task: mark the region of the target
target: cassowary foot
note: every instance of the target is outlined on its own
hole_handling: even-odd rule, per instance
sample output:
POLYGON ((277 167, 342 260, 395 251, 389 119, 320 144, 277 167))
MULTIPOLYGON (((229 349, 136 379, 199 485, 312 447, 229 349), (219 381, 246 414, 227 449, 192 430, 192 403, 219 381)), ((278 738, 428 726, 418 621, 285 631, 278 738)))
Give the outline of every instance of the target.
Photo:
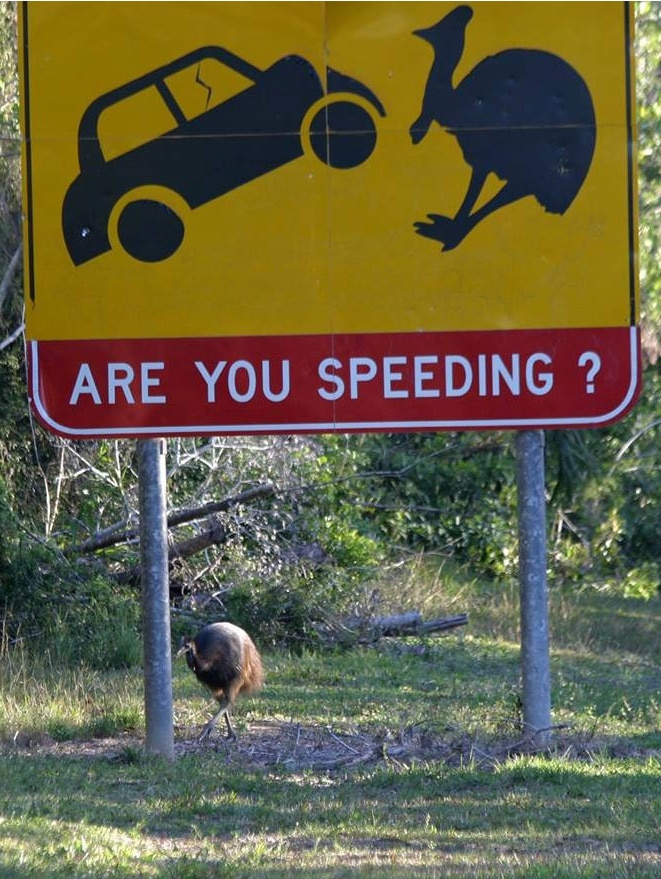
MULTIPOLYGON (((213 724, 207 724, 202 731, 197 741, 201 743, 207 740, 211 734, 213 730, 214 726, 213 724)), ((235 741, 237 737, 236 733, 232 727, 232 730, 228 732, 226 737, 227 741, 235 741)))
POLYGON ((440 242, 443 246, 443 251, 454 249, 464 238, 465 234, 461 228, 457 226, 456 220, 441 215, 433 214, 428 214, 428 219, 432 222, 419 221, 414 224, 417 233, 423 236, 440 242))
POLYGON ((198 738, 198 742, 201 743, 208 739, 213 729, 213 725, 207 724, 203 729, 201 733, 198 738))
POLYGON ((217 715, 208 721, 205 725, 201 733, 198 738, 198 742, 202 742, 209 738, 215 727, 218 719, 217 715))

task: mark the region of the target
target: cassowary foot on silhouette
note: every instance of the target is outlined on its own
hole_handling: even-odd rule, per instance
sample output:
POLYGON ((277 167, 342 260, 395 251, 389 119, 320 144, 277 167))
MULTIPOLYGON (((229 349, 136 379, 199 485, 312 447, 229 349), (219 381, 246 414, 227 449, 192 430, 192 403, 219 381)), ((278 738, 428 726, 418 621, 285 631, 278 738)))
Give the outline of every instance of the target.
POLYGON ((436 214, 428 214, 428 220, 432 222, 419 221, 414 223, 417 234, 430 238, 439 242, 443 245, 442 250, 447 251, 456 248, 463 240, 468 231, 456 219, 436 214))

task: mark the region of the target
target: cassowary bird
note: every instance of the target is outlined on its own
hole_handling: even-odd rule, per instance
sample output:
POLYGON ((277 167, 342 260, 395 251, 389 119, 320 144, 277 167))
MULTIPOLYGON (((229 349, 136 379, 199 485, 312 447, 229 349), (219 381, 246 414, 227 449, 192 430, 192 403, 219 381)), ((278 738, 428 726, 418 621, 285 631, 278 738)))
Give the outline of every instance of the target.
POLYGON ((445 251, 457 247, 477 224, 495 211, 531 194, 547 212, 564 214, 581 188, 590 167, 595 147, 596 131, 593 103, 587 86, 575 69, 557 55, 534 49, 508 49, 483 59, 455 86, 452 77, 464 51, 466 28, 473 15, 471 7, 462 4, 434 25, 413 33, 432 44, 434 58, 424 95, 421 113, 409 130, 415 145, 425 137, 432 123, 436 122, 456 138, 472 174, 463 203, 453 218, 429 213, 427 222, 414 223, 418 234, 440 241, 445 251), (490 172, 504 182, 502 188, 482 206, 473 210, 490 172))
POLYGON ((183 637, 177 656, 185 655, 187 662, 199 681, 207 687, 219 703, 219 710, 205 726, 200 737, 200 741, 207 737, 221 716, 225 717, 228 738, 235 739, 236 735, 230 717, 237 697, 241 694, 247 694, 259 690, 263 684, 263 667, 260 655, 252 639, 242 628, 227 622, 219 622, 204 627, 192 638, 183 637))

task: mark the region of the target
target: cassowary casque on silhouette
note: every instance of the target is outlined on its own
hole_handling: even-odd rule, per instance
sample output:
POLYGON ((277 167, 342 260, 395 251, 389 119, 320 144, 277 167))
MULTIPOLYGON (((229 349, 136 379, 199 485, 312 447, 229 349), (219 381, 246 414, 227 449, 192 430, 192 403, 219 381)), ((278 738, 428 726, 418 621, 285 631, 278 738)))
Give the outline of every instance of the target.
POLYGON ((457 247, 477 224, 495 211, 531 194, 548 212, 562 214, 567 210, 579 191, 588 172, 594 152, 596 133, 593 103, 586 84, 574 68, 557 55, 535 49, 508 49, 482 60, 455 86, 451 80, 464 51, 466 28, 473 15, 471 7, 462 4, 433 26, 413 32, 431 44, 434 58, 425 91, 421 113, 410 129, 413 144, 419 144, 434 121, 455 136, 472 173, 464 201, 454 217, 428 214, 429 222, 415 222, 417 233, 441 242, 445 251, 457 247), (490 172, 504 181, 502 188, 485 204, 472 212, 490 172))
POLYGON ((252 639, 242 628, 227 622, 219 622, 204 627, 193 638, 183 637, 177 656, 185 655, 187 662, 199 681, 207 687, 219 703, 219 710, 205 726, 200 736, 200 741, 207 737, 221 716, 225 717, 228 738, 236 738, 230 715, 238 695, 258 691, 263 685, 263 667, 260 655, 252 639))

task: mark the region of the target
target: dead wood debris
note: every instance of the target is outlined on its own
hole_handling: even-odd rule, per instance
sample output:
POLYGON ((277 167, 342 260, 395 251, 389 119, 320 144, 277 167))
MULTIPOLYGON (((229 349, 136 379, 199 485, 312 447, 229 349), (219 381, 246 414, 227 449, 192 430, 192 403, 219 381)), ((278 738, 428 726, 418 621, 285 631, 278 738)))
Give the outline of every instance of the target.
POLYGON ((330 616, 322 623, 317 624, 316 629, 321 640, 327 644, 338 645, 346 647, 373 644, 385 637, 399 637, 422 636, 448 631, 468 624, 468 615, 464 613, 455 616, 424 621, 419 611, 409 611, 404 613, 383 617, 369 617, 359 616, 340 618, 334 618, 330 616))

